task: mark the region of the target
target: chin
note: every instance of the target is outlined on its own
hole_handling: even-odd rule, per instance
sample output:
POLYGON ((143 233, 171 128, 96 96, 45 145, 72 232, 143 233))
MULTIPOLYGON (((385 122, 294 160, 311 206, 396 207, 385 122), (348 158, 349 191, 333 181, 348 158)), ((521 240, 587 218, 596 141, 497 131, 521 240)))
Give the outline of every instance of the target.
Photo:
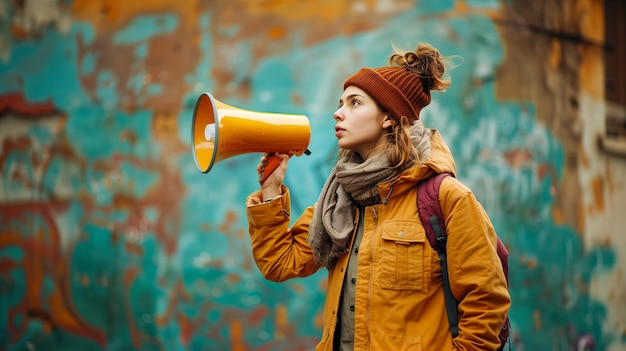
POLYGON ((337 144, 341 149, 348 150, 352 150, 351 145, 348 143, 344 141, 340 140, 339 139, 337 144))

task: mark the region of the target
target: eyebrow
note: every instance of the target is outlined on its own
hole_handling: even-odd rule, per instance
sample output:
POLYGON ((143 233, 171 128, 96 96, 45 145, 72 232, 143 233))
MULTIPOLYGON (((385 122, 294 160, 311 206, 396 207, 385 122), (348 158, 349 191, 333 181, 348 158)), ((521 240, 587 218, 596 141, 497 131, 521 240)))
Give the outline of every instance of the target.
MULTIPOLYGON (((363 98, 363 95, 356 93, 352 94, 351 94, 346 97, 345 96, 345 100, 349 100, 355 98, 355 97, 359 97, 363 98)), ((339 99, 339 103, 340 105, 343 99, 339 99)))

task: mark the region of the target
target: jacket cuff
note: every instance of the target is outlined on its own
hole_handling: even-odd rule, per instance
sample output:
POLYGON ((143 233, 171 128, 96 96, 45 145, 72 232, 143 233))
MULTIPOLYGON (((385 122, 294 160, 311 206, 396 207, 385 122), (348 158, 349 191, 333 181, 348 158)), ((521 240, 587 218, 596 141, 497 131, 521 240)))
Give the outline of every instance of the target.
POLYGON ((246 201, 247 212, 249 223, 253 226, 257 227, 269 225, 289 218, 290 197, 288 188, 284 185, 280 186, 283 194, 275 197, 270 201, 266 202, 262 202, 262 193, 260 190, 256 191, 249 195, 246 201))

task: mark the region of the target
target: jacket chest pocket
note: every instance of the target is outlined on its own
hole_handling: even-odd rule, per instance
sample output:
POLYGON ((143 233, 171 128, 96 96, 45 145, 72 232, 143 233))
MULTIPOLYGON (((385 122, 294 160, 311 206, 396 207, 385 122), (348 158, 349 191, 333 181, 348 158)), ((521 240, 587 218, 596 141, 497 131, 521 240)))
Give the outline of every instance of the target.
POLYGON ((425 274, 428 264, 424 250, 431 248, 424 245, 429 245, 426 239, 426 235, 422 226, 416 221, 393 221, 384 224, 382 228, 381 267, 381 286, 383 289, 404 290, 414 290, 421 291, 425 289, 425 274))

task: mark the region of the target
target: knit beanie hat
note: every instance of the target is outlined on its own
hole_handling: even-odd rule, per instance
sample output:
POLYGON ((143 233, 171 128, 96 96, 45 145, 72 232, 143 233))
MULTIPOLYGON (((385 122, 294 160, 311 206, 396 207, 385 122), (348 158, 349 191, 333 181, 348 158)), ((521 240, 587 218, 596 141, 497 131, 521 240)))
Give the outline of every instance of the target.
POLYGON ((430 91, 424 88, 420 76, 416 73, 405 68, 392 66, 385 66, 372 69, 368 68, 363 68, 345 81, 344 86, 344 90, 349 86, 355 86, 363 90, 380 104, 384 109, 392 114, 395 118, 399 120, 401 116, 406 116, 411 123, 418 119, 421 109, 427 106, 431 101, 430 91))

